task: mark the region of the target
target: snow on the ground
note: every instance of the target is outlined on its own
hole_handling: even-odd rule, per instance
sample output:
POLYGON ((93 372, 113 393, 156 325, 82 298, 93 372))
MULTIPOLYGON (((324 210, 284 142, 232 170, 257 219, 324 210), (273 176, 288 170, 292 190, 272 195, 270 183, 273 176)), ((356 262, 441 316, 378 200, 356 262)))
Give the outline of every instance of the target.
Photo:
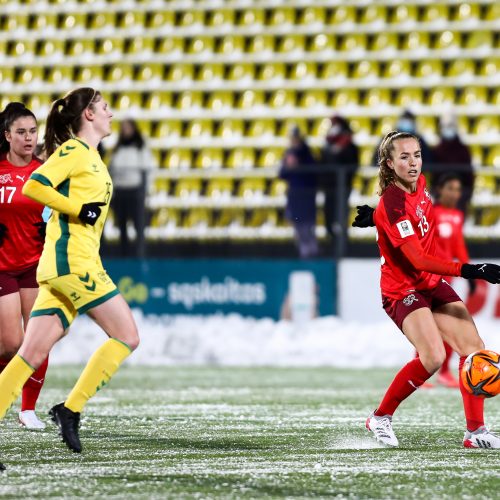
MULTIPOLYGON (((344 321, 334 316, 318 318, 304 325, 297 325, 287 321, 276 321, 269 319, 246 318, 236 314, 207 316, 144 316, 138 309, 133 312, 141 335, 141 345, 126 362, 133 364, 203 364, 232 365, 319 366, 323 365, 345 367, 400 366, 412 356, 413 348, 390 320, 370 324, 344 321)), ((51 354, 51 364, 80 363, 86 362, 92 353, 107 337, 87 316, 77 318, 68 335, 55 346, 51 354)), ((500 352, 500 321, 483 320, 475 322, 487 347, 500 352)))

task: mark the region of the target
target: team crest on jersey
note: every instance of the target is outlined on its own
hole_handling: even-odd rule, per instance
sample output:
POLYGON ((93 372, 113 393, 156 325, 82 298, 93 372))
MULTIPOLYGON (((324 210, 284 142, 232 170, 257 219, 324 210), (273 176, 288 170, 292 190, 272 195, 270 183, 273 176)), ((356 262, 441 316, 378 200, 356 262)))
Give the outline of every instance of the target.
POLYGON ((430 194, 426 188, 424 188, 424 193, 426 197, 430 200, 431 199, 431 195, 430 194))
POLYGON ((403 299, 403 304, 406 306, 411 306, 414 302, 418 302, 418 298, 413 294, 410 294, 403 299))
POLYGON ((0 175, 0 184, 3 184, 12 183, 13 180, 9 172, 8 174, 6 174, 0 175))
POLYGON ((420 220, 424 216, 424 212, 420 205, 418 205, 416 209, 416 215, 420 220))

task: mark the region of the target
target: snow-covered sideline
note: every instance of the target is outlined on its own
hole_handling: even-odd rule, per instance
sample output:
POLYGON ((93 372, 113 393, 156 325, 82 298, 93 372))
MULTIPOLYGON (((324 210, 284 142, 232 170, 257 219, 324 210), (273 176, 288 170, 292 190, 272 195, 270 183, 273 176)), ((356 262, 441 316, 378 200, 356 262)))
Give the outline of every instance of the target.
MULTIPOLYGON (((365 322, 344 321, 336 317, 318 318, 302 326, 286 321, 277 322, 270 319, 245 318, 239 315, 189 316, 144 316, 139 309, 134 313, 142 340, 140 347, 126 362, 133 364, 167 365, 176 364, 212 364, 221 365, 328 366, 350 367, 399 366, 412 356, 412 346, 390 321, 380 321, 370 325, 365 322)), ((105 338, 104 333, 88 317, 79 317, 74 323, 67 337, 56 345, 51 354, 51 364, 84 363, 105 338)), ((500 322, 492 320, 478 320, 477 325, 488 349, 500 351, 500 322)))

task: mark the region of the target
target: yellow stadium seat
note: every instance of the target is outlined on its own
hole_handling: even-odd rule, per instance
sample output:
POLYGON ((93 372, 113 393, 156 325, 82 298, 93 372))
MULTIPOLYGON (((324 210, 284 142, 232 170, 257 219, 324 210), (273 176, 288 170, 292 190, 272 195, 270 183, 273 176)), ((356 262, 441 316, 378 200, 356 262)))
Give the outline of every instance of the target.
POLYGON ((10 56, 18 58, 22 57, 26 59, 26 57, 30 59, 34 57, 35 51, 35 44, 33 40, 16 40, 12 45, 8 54, 10 56))
POLYGON ((30 94, 27 98, 23 100, 27 108, 34 111, 37 115, 42 109, 47 110, 51 105, 52 101, 50 95, 37 93, 38 94, 30 94))
POLYGON ((487 5, 487 9, 485 19, 489 21, 497 21, 500 17, 500 3, 496 2, 494 2, 488 6, 487 5))
POLYGON ((305 90, 299 102, 299 106, 303 108, 312 108, 318 106, 327 106, 327 94, 326 90, 322 89, 312 89, 310 90, 305 90))
POLYGON ((387 65, 384 73, 384 77, 387 78, 397 79, 409 77, 411 73, 411 66, 410 61, 406 60, 399 59, 395 59, 390 61, 387 65))
POLYGON ((221 90, 213 93, 209 96, 207 104, 208 109, 217 112, 224 110, 228 110, 232 109, 233 105, 233 96, 231 92, 225 90, 221 90))
POLYGON ((299 52, 303 52, 305 48, 305 39, 304 35, 296 34, 290 34, 283 37, 278 45, 277 51, 282 53, 299 52))
POLYGON ((314 79, 316 78, 317 70, 316 63, 311 61, 300 61, 292 67, 290 75, 291 80, 295 80, 314 79))
POLYGON ((475 74, 475 66, 473 61, 470 59, 459 58, 452 61, 448 69, 447 76, 454 77, 473 77, 475 74))
POLYGON ((280 88, 272 94, 269 102, 272 108, 294 107, 296 100, 296 91, 292 89, 284 89, 280 88))
POLYGON ((338 108, 349 105, 354 105, 358 104, 359 100, 359 93, 357 89, 351 89, 345 88, 347 89, 340 89, 336 91, 334 95, 333 102, 334 107, 338 108))
MULTIPOLYGON (((6 86, 11 84, 14 80, 14 68, 0 65, 0 84, 6 86)), ((2 97, 4 96, 2 92, 2 97)))
POLYGON ((321 52, 325 51, 332 52, 335 50, 335 40, 334 35, 330 34, 320 33, 313 37, 311 44, 310 50, 313 52, 321 52))
POLYGON ((465 22, 478 21, 480 17, 480 8, 479 4, 467 2, 464 2, 459 5, 455 13, 453 20, 458 21, 465 22))
POLYGON ((165 163, 166 167, 170 169, 187 169, 191 168, 192 164, 191 151, 187 149, 174 148, 168 152, 167 157, 165 163))
POLYGON ((77 39, 73 40, 69 40, 66 53, 70 56, 77 57, 80 61, 80 58, 89 57, 93 54, 93 42, 88 39, 77 39))
MULTIPOLYGON (((370 121, 369 117, 365 117, 361 116, 362 117, 350 117, 349 124, 354 133, 358 134, 361 133, 368 135, 370 135, 371 128, 370 121)), ((373 89, 371 90, 388 91, 388 89, 373 89)))
POLYGON ((403 41, 402 48, 409 51, 427 51, 430 46, 430 38, 428 32, 420 31, 413 31, 406 34, 403 41))
MULTIPOLYGON (((153 134, 155 138, 162 138, 166 139, 173 138, 180 138, 182 134, 182 123, 178 120, 171 120, 165 119, 158 123, 154 130, 154 134, 153 134)), ((179 157, 183 155, 180 153, 179 157)))
POLYGON ((361 19, 361 24, 385 24, 387 16, 387 12, 386 7, 382 5, 378 5, 373 2, 366 7, 362 10, 361 19))
POLYGON ((332 16, 331 15, 330 23, 334 25, 354 24, 356 20, 356 12, 355 7, 350 5, 340 4, 335 9, 332 16))
POLYGON ((76 74, 75 80, 80 83, 88 85, 93 85, 94 83, 97 87, 102 81, 103 77, 103 67, 99 65, 93 66, 83 66, 78 68, 76 74))
POLYGON ((207 119, 195 119, 188 122, 187 130, 186 132, 186 136, 193 139, 197 139, 205 137, 210 137, 212 134, 212 122, 207 119))
POLYGON ((398 38, 396 33, 388 32, 381 32, 375 36, 373 43, 370 50, 377 51, 393 51, 397 50, 398 46, 398 38))
POLYGON ((244 52, 245 43, 243 37, 239 35, 227 35, 222 38, 222 40, 220 44, 218 52, 225 55, 230 56, 237 56, 244 52))
POLYGON ((326 135, 331 126, 331 121, 330 119, 325 117, 321 119, 315 120, 312 126, 311 132, 310 135, 314 137, 320 138, 324 138, 326 135))
POLYGON ((429 105, 434 106, 451 105, 455 103, 455 89, 448 87, 435 87, 430 90, 427 101, 429 105))
POLYGON ((130 10, 125 12, 121 13, 118 18, 116 24, 118 28, 125 29, 140 29, 144 28, 146 16, 144 11, 136 10, 130 10))
POLYGON ((258 167, 275 167, 279 165, 281 161, 283 155, 284 149, 282 148, 273 147, 271 148, 267 148, 263 150, 260 156, 259 163, 258 167))
POLYGON ((223 197, 227 198, 231 196, 234 188, 233 183, 233 179, 229 178, 215 178, 217 179, 212 179, 207 183, 206 193, 208 197, 215 199, 223 197))
POLYGON ((246 79, 249 80, 253 80, 254 76, 255 69, 252 63, 241 62, 243 63, 237 63, 231 66, 228 79, 233 81, 246 79))
POLYGON ((139 54, 151 54, 154 50, 154 41, 152 38, 139 36, 141 37, 134 37, 126 41, 125 48, 125 53, 130 54, 138 55, 139 54))
POLYGON ((483 61, 480 71, 480 75, 485 76, 491 76, 496 77, 500 72, 500 57, 494 58, 488 58, 483 61))
POLYGON ((495 105, 496 106, 500 106, 500 90, 498 87, 497 89, 493 91, 493 94, 491 100, 491 104, 495 105))
POLYGON ((459 103, 465 105, 472 106, 485 104, 487 101, 487 89, 483 87, 465 87, 460 98, 459 103))
POLYGON ((401 3, 395 7, 392 18, 391 18, 390 22, 394 24, 404 25, 409 24, 415 24, 417 20, 418 14, 416 5, 410 5, 403 3, 401 3))
POLYGON ((148 28, 163 28, 175 25, 175 10, 156 10, 156 9, 151 12, 149 17, 147 17, 146 22, 148 28))
POLYGON ((460 35, 458 32, 448 30, 444 30, 446 31, 441 32, 436 41, 434 48, 437 49, 442 50, 459 49, 461 44, 460 35))
POLYGON ((245 90, 241 95, 238 101, 238 107, 244 109, 250 109, 264 104, 264 96, 262 91, 256 90, 245 90))
POLYGON ((366 42, 366 35, 362 33, 354 33, 350 34, 344 35, 341 45, 340 49, 345 52, 365 51, 367 43, 366 42))
POLYGON ((219 28, 227 28, 232 27, 235 23, 235 10, 226 8, 218 8, 210 12, 209 15, 208 25, 212 27, 219 28))
POLYGON ((267 81, 277 79, 281 80, 285 78, 286 72, 286 68, 284 63, 280 62, 270 62, 264 64, 261 68, 258 75, 258 79, 267 81))
POLYGON ((135 75, 135 80, 143 82, 148 82, 155 81, 160 82, 163 78, 164 69, 162 64, 158 63, 146 63, 141 65, 135 75))
POLYGON ((326 21, 326 16, 325 7, 321 6, 307 6, 302 12, 298 24, 313 26, 311 25, 323 26, 326 21))
POLYGON ((214 226, 220 227, 237 226, 243 226, 245 221, 245 213, 244 209, 240 208, 224 208, 221 212, 214 226))
POLYGON ((223 150, 219 148, 204 148, 198 153, 195 166, 198 168, 207 169, 218 169, 223 167, 223 161, 224 157, 223 150))
POLYGON ((213 53, 214 49, 214 38, 207 36, 197 36, 199 37, 194 37, 191 41, 188 46, 188 53, 199 55, 203 54, 204 55, 209 55, 213 53))
POLYGON ((437 127, 438 118, 434 116, 419 114, 416 119, 417 126, 417 130, 424 135, 431 134, 436 134, 438 131, 438 125, 437 127))
POLYGON ((133 69, 131 65, 127 64, 122 64, 118 63, 110 67, 109 71, 105 77, 107 81, 118 83, 116 82, 131 82, 133 74, 133 69))
POLYGON ((112 54, 117 54, 122 55, 124 43, 122 38, 104 38, 106 39, 101 39, 97 41, 96 48, 96 53, 99 55, 106 55, 108 56, 112 54))
POLYGON ((201 29, 204 23, 204 11, 200 9, 189 9, 181 13, 180 17, 179 26, 184 27, 196 28, 201 29))
POLYGON ((271 15, 270 24, 276 26, 280 26, 281 28, 284 26, 291 26, 295 24, 295 8, 286 6, 288 7, 278 7, 273 9, 271 15))
POLYGON ((17 82, 23 84, 29 84, 33 85, 40 84, 43 80, 43 68, 35 66, 27 67, 22 69, 17 78, 17 82))
POLYGON ((447 5, 443 4, 436 3, 428 6, 424 8, 424 12, 423 16, 422 21, 426 23, 438 23, 443 24, 448 22, 449 16, 448 9, 447 5))
POLYGON ((490 49, 494 44, 493 31, 475 31, 477 32, 470 33, 466 41, 465 47, 468 49, 490 49))
POLYGON ((228 158, 227 166, 230 168, 241 169, 251 169, 255 167, 255 152, 253 148, 243 147, 238 147, 240 148, 235 148, 230 151, 228 158))
MULTIPOLYGON (((206 228, 211 225, 212 217, 212 213, 209 209, 205 208, 197 207, 189 210, 184 221, 183 227, 190 228, 206 228)), ((201 233, 198 237, 203 236, 201 233)))
POLYGON ((261 228, 264 226, 277 226, 279 223, 277 211, 274 209, 257 209, 252 211, 248 225, 251 227, 256 227, 261 228))
POLYGON ((239 24, 242 26, 246 26, 257 29, 263 25, 265 21, 265 13, 263 9, 259 8, 248 8, 243 11, 240 17, 239 24))
POLYGON ((203 65, 199 74, 199 80, 206 82, 221 81, 224 77, 224 66, 220 63, 208 63, 203 65))
POLYGON ((275 41, 274 36, 265 34, 260 34, 251 38, 249 50, 250 53, 274 53, 274 49, 275 41))
POLYGON ((356 66, 353 73, 353 77, 357 79, 373 79, 378 77, 378 65, 376 61, 362 60, 356 66))
POLYGON ((54 66, 49 68, 45 77, 45 81, 50 83, 57 84, 68 83, 72 82, 73 78, 73 72, 71 67, 67 66, 54 66))
POLYGON ((57 24, 57 19, 55 13, 43 13, 39 12, 31 20, 29 28, 31 30, 43 31, 45 36, 46 35, 53 32, 57 24))
POLYGON ((126 92, 128 93, 119 95, 116 101, 113 105, 113 109, 120 111, 127 111, 131 109, 137 109, 137 110, 141 109, 141 97, 139 93, 133 92, 126 92))
POLYGON ((190 81, 194 79, 194 68, 192 64, 182 63, 176 63, 170 68, 169 79, 173 82, 190 81))
POLYGON ((261 178, 247 178, 242 180, 239 187, 237 192, 238 196, 245 198, 251 198, 257 195, 263 195, 265 191, 266 185, 265 179, 261 178))
POLYGON ((201 91, 191 91, 187 90, 187 91, 182 92, 179 96, 177 103, 177 108, 179 109, 188 110, 194 108, 202 108, 203 98, 201 91))
POLYGON ((423 78, 440 77, 443 71, 442 66, 442 61, 437 59, 433 60, 424 60, 418 63, 415 74, 416 77, 423 78))
POLYGON ((26 30, 28 26, 28 15, 25 13, 20 13, 16 14, 11 12, 6 18, 3 28, 4 32, 13 32, 19 30, 26 30))
POLYGON ((366 145, 360 147, 359 156, 361 166, 372 166, 374 150, 374 147, 370 145, 366 146, 366 145))
POLYGON ((155 50, 156 53, 171 56, 180 56, 184 51, 184 39, 179 37, 165 36, 156 47, 155 50))
POLYGON ((253 120, 250 125, 248 135, 251 137, 274 136, 276 127, 273 119, 264 118, 266 119, 261 119, 253 120))
POLYGON ((167 91, 157 91, 153 92, 146 97, 144 104, 144 109, 149 110, 156 110, 164 108, 172 108, 173 102, 173 97, 171 92, 167 91))
POLYGON ((89 14, 88 24, 88 28, 98 30, 106 28, 110 28, 115 26, 115 13, 111 11, 107 11, 101 10, 103 11, 97 11, 93 13, 89 14))
POLYGON ((500 127, 499 120, 498 116, 484 116, 478 118, 474 127, 473 128, 473 134, 480 136, 484 136, 490 134, 500 134, 500 127))
POLYGON ((58 30, 70 30, 73 32, 79 32, 85 30, 86 24, 86 17, 84 13, 77 13, 69 11, 59 15, 58 30))
POLYGON ((496 168, 500 168, 500 145, 496 145, 491 147, 487 155, 486 156, 486 166, 491 166, 496 168))
POLYGON ((404 108, 411 108, 413 104, 419 104, 423 103, 423 89, 420 87, 404 87, 398 91, 396 102, 397 105, 404 108))
POLYGON ((165 227, 170 226, 174 228, 180 226, 181 216, 178 209, 168 208, 159 208, 159 210, 153 214, 151 221, 151 227, 165 227))
POLYGON ((374 88, 368 90, 366 94, 364 102, 365 106, 370 107, 387 106, 391 104, 391 94, 390 89, 386 88, 374 88))
POLYGON ((396 123, 397 117, 395 116, 391 116, 387 115, 375 120, 374 129, 373 131, 375 136, 381 137, 394 129, 396 123))
POLYGON ((223 138, 229 140, 234 139, 232 140, 239 139, 243 136, 244 130, 243 121, 240 119, 235 119, 227 118, 222 121, 219 127, 218 131, 218 135, 223 138))
POLYGON ((323 68, 320 72, 320 78, 325 79, 345 79, 348 74, 348 65, 346 61, 329 61, 324 64, 323 68))
POLYGON ((308 130, 308 126, 306 118, 287 118, 281 122, 280 136, 289 136, 293 128, 298 128, 302 135, 307 135, 308 130))

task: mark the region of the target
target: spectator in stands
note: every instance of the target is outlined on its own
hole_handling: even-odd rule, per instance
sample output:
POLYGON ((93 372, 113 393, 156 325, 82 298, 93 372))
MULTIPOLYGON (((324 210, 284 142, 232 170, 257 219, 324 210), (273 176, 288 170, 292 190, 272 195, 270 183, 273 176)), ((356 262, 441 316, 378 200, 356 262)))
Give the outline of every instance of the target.
POLYGON ((293 127, 290 134, 290 145, 284 154, 279 175, 282 179, 286 180, 288 184, 286 214, 287 219, 291 222, 294 228, 296 242, 301 258, 310 258, 318 255, 318 245, 315 232, 316 218, 316 173, 313 168, 315 160, 305 139, 302 135, 298 127, 293 127))
POLYGON ((433 183, 433 188, 440 183, 440 177, 453 173, 459 175, 462 185, 462 194, 458 203, 458 208, 463 212, 465 212, 473 192, 474 178, 471 156, 468 148, 459 137, 456 117, 453 113, 449 113, 442 116, 440 120, 440 141, 433 150, 434 159, 437 165, 446 167, 434 176, 433 183))
MULTIPOLYGON (((396 122, 395 129, 401 132, 411 133, 419 139, 421 146, 421 153, 427 167, 435 161, 431 149, 421 134, 417 131, 416 122, 416 116, 409 110, 404 110, 396 122)), ((377 154, 380 144, 379 142, 373 154, 372 163, 373 165, 378 166, 378 159, 377 154)))
POLYGON ((144 211, 145 197, 148 186, 147 172, 151 171, 156 166, 152 154, 139 130, 135 121, 128 119, 121 123, 117 144, 112 154, 110 162, 110 172, 112 176, 114 185, 114 193, 112 203, 117 224, 120 231, 120 251, 122 256, 137 255, 139 243, 143 238, 144 228, 144 211), (132 246, 128 239, 127 224, 130 219, 133 223, 137 233, 136 244, 132 246))
POLYGON ((347 120, 340 116, 336 115, 331 118, 331 126, 327 134, 324 146, 321 151, 321 163, 323 171, 321 178, 321 185, 325 192, 324 211, 325 222, 327 233, 333 238, 344 232, 347 237, 347 227, 346 220, 348 209, 348 201, 355 172, 359 164, 359 153, 357 145, 353 141, 353 133, 347 120), (338 174, 340 169, 344 169, 345 175, 343 195, 344 217, 339 214, 338 193, 338 174))

